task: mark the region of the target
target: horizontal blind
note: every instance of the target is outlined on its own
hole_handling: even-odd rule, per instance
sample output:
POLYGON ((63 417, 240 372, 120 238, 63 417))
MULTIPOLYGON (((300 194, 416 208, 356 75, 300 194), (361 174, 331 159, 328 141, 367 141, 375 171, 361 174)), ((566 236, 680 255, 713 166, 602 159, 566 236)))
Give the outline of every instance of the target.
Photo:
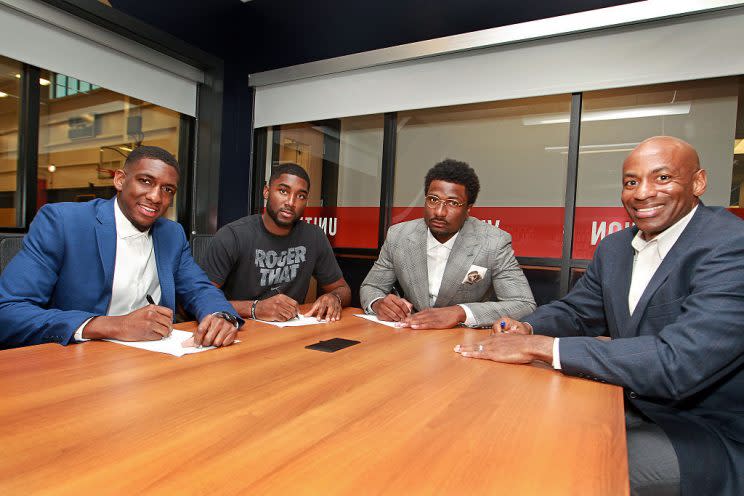
POLYGON ((77 78, 119 93, 135 97, 193 117, 196 113, 197 84, 203 81, 205 75, 199 70, 126 38, 43 3, 31 0, 0 0, 0 54, 7 57, 45 69, 77 78))

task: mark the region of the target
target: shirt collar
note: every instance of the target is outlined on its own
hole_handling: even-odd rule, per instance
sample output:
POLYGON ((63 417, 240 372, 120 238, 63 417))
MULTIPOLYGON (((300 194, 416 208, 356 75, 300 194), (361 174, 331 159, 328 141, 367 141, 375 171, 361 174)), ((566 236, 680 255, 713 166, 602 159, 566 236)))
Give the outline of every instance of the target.
POLYGON ((432 235, 431 231, 427 227, 427 252, 431 250, 440 246, 444 246, 450 252, 459 233, 455 233, 447 242, 441 243, 432 235))
POLYGON ((660 259, 664 259, 684 230, 697 210, 698 206, 697 204, 691 211, 671 226, 649 241, 642 239, 642 232, 639 230, 631 243, 636 252, 640 252, 644 248, 651 243, 656 242, 660 259))
POLYGON ((117 237, 121 239, 128 238, 133 238, 139 236, 146 236, 150 234, 151 230, 149 229, 143 232, 136 228, 128 218, 122 212, 118 204, 118 197, 115 198, 114 207, 115 222, 117 234, 117 237))

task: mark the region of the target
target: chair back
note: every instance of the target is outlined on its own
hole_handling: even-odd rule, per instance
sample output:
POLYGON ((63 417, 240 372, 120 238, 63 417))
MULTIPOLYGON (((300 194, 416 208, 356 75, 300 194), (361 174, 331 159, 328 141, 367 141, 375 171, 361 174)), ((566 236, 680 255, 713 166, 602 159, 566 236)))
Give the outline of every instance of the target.
POLYGON ((203 269, 205 268, 206 256, 210 244, 214 236, 210 234, 198 234, 196 235, 192 235, 190 242, 193 257, 197 264, 203 269))
POLYGON ((23 234, 2 234, 0 238, 0 273, 3 271, 10 261, 20 250, 22 246, 23 234))

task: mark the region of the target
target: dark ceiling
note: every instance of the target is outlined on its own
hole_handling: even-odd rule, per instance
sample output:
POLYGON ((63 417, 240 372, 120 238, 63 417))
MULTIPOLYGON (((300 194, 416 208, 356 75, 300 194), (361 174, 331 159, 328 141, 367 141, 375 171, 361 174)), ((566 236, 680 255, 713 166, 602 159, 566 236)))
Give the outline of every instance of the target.
POLYGON ((256 0, 246 3, 236 0, 181 0, 177 2, 150 0, 109 0, 113 7, 127 13, 223 59, 229 64, 237 63, 249 73, 380 48, 616 5, 633 3, 629 0, 560 0, 533 2, 518 0, 379 0, 372 2, 341 0, 324 0, 313 2, 305 0, 256 0))

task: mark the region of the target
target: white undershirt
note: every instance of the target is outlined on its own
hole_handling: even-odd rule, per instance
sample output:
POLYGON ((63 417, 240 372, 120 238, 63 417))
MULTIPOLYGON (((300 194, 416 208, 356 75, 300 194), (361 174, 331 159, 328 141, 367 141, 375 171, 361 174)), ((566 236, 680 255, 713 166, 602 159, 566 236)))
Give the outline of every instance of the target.
MULTIPOLYGON (((126 217, 118 206, 118 198, 114 203, 114 212, 117 237, 115 262, 111 300, 106 315, 111 316, 125 315, 147 305, 146 295, 150 295, 156 304, 160 303, 161 293, 154 251, 151 229, 144 232, 137 229, 126 217)), ((82 336, 83 329, 91 319, 87 319, 77 330, 74 337, 79 341, 85 340, 82 336)))
MULTIPOLYGON (((638 231, 631 244, 635 251, 628 300, 629 310, 631 315, 651 279, 690 221, 697 209, 697 204, 689 213, 651 240, 647 241, 642 237, 642 231, 638 231)), ((561 370, 559 347, 559 338, 555 338, 553 344, 553 369, 561 370)))
MULTIPOLYGON (((433 307, 437 299, 445 270, 451 251, 460 232, 457 233, 444 243, 441 243, 434 237, 429 229, 427 229, 427 253, 428 285, 429 303, 433 307)), ((466 315, 465 325, 470 326, 475 326, 477 322, 472 312, 468 306, 463 304, 458 304, 464 311, 466 315)))

